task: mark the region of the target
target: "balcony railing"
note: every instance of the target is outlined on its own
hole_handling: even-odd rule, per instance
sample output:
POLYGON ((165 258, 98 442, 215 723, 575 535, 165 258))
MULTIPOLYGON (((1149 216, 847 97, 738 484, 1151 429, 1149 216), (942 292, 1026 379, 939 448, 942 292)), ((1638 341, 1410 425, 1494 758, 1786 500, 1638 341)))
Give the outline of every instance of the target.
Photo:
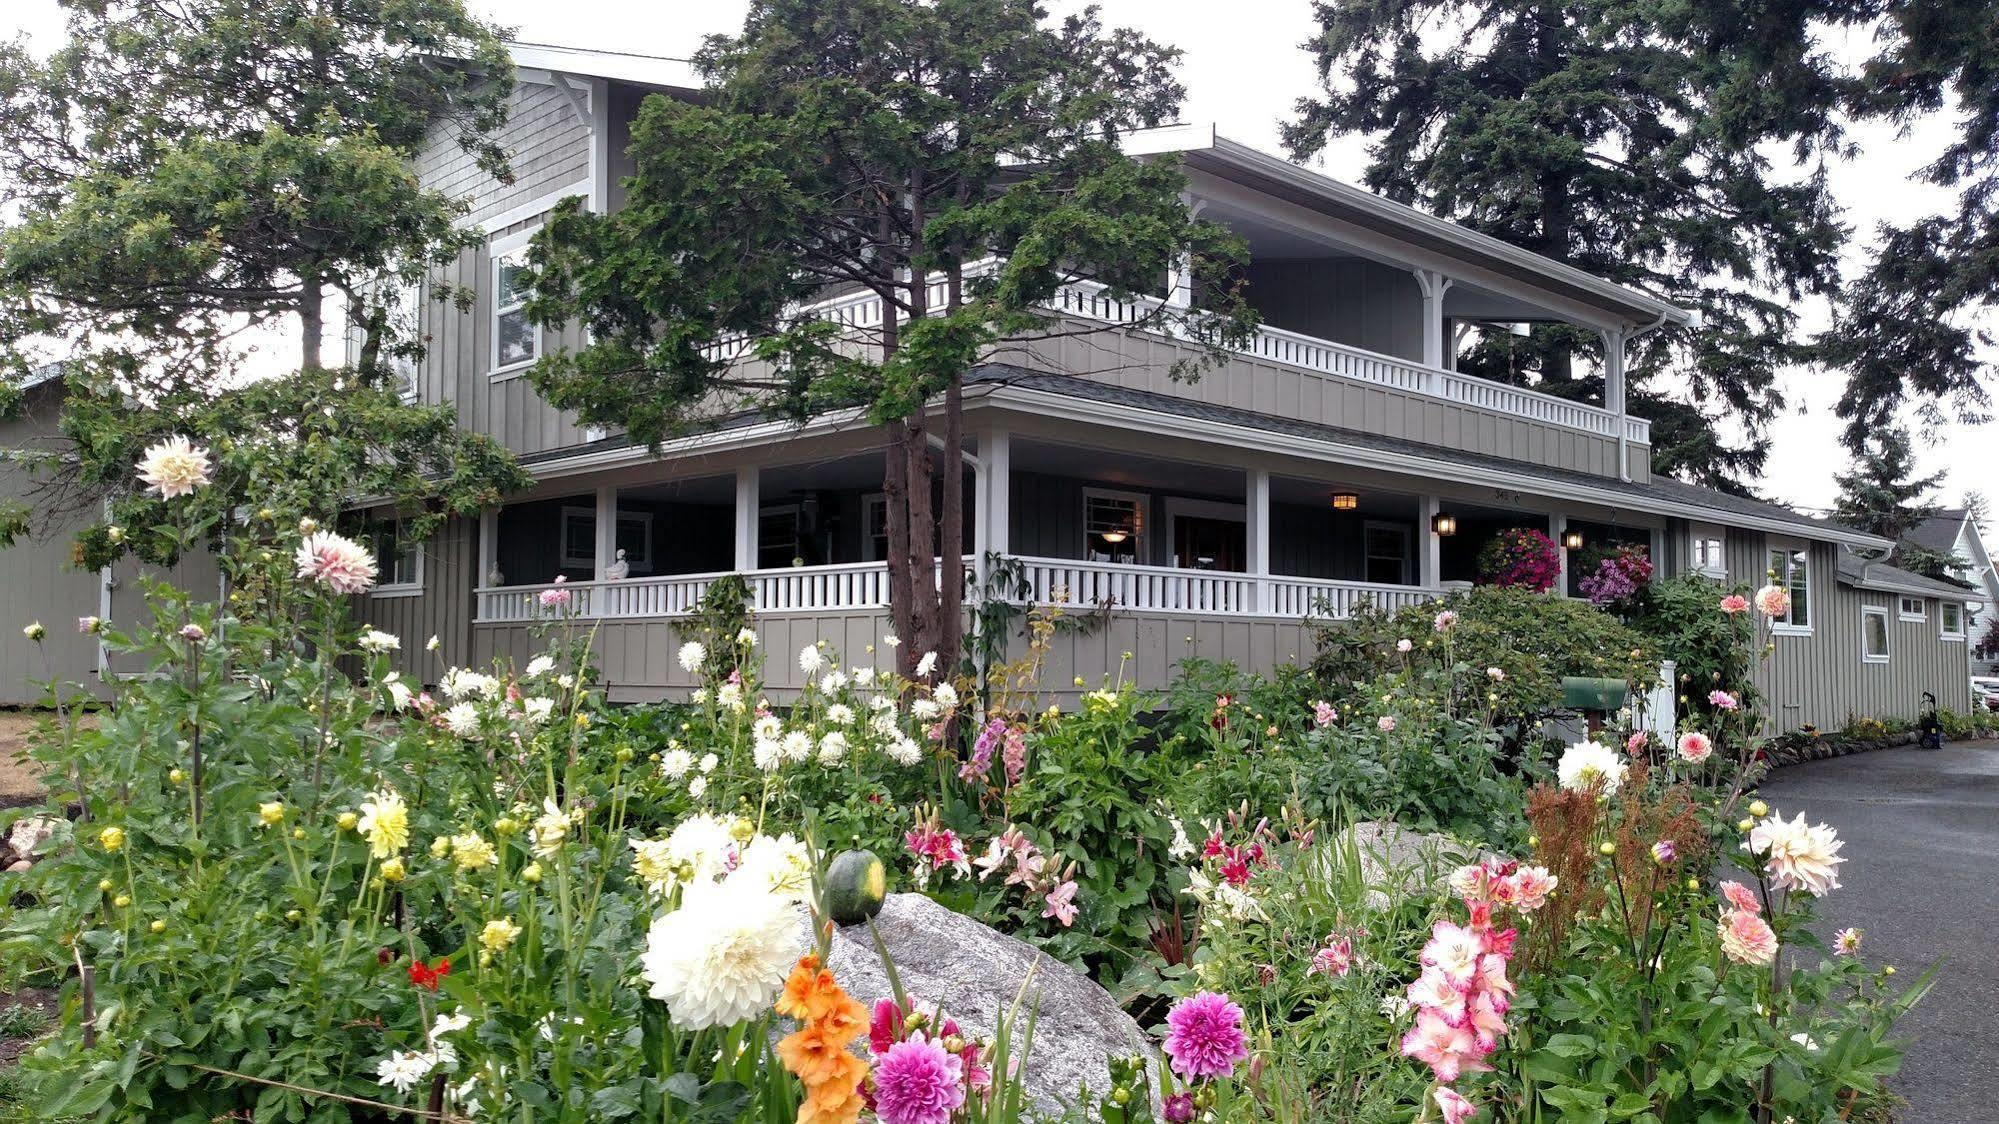
MULTIPOLYGON (((1239 349, 1241 353, 1334 377, 1377 385, 1546 424, 1612 438, 1622 435, 1635 442, 1649 443, 1649 422, 1596 406, 1470 376, 1405 359, 1265 325, 1239 349)), ((1047 306, 1053 311, 1104 323, 1131 324, 1154 315, 1162 301, 1153 297, 1113 299, 1102 284, 1080 281, 1061 287, 1047 306)), ((799 309, 800 315, 821 317, 861 331, 880 328, 885 306, 877 293, 862 292, 833 297, 799 309)), ((708 354, 717 359, 733 359, 749 349, 750 337, 734 337, 712 346, 708 354)), ((942 307, 948 291, 941 275, 929 282, 927 306, 942 307)), ((997 264, 993 258, 967 264, 967 279, 988 274, 997 264)))
MULTIPOLYGON (((1065 603, 1080 610, 1102 607, 1111 611, 1294 618, 1317 614, 1345 617, 1365 601, 1388 611, 1434 598, 1442 591, 1421 587, 1035 557, 1015 557, 1029 604, 1065 603)), ((693 613, 711 582, 727 575, 720 572, 553 585, 490 587, 477 590, 477 620, 481 623, 526 623, 563 617, 599 620, 673 618, 693 613), (541 605, 543 593, 558 589, 568 594, 567 604, 541 605)), ((756 570, 745 574, 757 613, 782 613, 883 609, 888 605, 888 582, 885 562, 756 570)))

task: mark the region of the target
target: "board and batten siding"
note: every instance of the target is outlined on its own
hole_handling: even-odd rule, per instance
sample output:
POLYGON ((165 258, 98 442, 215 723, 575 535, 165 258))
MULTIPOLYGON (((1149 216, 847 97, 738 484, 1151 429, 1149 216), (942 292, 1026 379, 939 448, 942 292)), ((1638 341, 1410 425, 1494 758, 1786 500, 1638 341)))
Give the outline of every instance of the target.
MULTIPOLYGON (((1900 621, 1894 594, 1854 588, 1836 579, 1838 545, 1815 542, 1810 546, 1811 626, 1810 634, 1775 633, 1771 655, 1758 666, 1757 684, 1768 702, 1774 728, 1788 731, 1807 725, 1831 732, 1863 717, 1912 719, 1922 714, 1924 691, 1935 693, 1943 707, 1963 712, 1970 706, 1968 643, 1941 640, 1937 599, 1925 598, 1925 621, 1900 621), (1862 607, 1887 608, 1891 654, 1885 663, 1871 663, 1862 658, 1862 607)), ((1761 586, 1766 579, 1769 535, 1730 529, 1725 539, 1731 579, 1761 586)))
MULTIPOLYGON (((1235 352, 1194 379, 1172 377, 1175 363, 1197 357, 1200 349, 1153 332, 1098 331, 1046 337, 1007 354, 1008 361, 1030 368, 1166 396, 1412 441, 1447 449, 1612 477, 1618 475, 1619 442, 1609 437, 1504 414, 1462 403, 1235 352)), ((1642 480, 1649 474, 1649 446, 1634 443, 1629 450, 1633 477, 1642 480)))
POLYGON ((520 82, 509 97, 509 117, 495 137, 506 151, 513 182, 504 184, 484 171, 459 144, 459 133, 453 125, 437 129, 415 162, 419 179, 428 188, 465 200, 470 208, 465 219, 476 224, 589 178, 589 133, 576 116, 568 99, 550 85, 520 82))
POLYGON ((392 657, 392 666, 411 682, 427 686, 436 684, 444 666, 483 666, 484 658, 475 652, 471 637, 471 622, 476 600, 478 523, 472 518, 451 518, 422 545, 422 580, 420 593, 365 594, 356 598, 355 615, 360 622, 399 637, 401 647, 392 657), (439 638, 439 652, 427 652, 426 645, 431 636, 439 638))
POLYGON ((1249 262, 1244 271, 1249 297, 1268 326, 1418 362, 1423 359, 1423 295, 1411 271, 1363 259, 1271 259, 1249 262))

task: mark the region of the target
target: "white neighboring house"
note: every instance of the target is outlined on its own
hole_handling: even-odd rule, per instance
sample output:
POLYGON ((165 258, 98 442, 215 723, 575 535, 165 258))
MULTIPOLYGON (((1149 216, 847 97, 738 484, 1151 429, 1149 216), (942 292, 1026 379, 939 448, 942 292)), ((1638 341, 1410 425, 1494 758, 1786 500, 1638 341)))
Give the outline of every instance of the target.
MULTIPOLYGON (((1968 632, 1974 642, 1983 634, 1990 618, 1985 607, 1999 604, 1999 573, 1984 543, 1981 530, 1973 513, 1967 508, 1942 509, 1909 532, 1904 543, 1956 557, 1967 564, 1950 568, 1950 576, 1982 594, 1984 600, 1967 602, 1968 632)), ((1989 675, 1999 669, 1999 659, 1973 660, 1973 671, 1989 675)))

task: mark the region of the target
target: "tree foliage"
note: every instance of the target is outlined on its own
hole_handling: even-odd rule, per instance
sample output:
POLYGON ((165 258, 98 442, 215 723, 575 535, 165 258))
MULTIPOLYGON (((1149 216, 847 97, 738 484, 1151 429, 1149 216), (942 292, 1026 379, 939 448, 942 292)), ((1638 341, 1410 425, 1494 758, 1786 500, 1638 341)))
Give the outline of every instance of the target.
MULTIPOLYGON (((1629 376, 1631 412, 1654 420, 1656 468, 1702 483, 1730 488, 1761 466, 1767 446, 1763 426, 1783 403, 1773 372, 1805 356, 1793 305, 1801 296, 1834 292, 1842 232, 1822 169, 1797 178, 1778 174, 1770 150, 1817 151, 1841 143, 1832 101, 1842 86, 1806 28, 1787 21, 1788 12, 1729 6, 1616 5, 1582 0, 1374 0, 1359 4, 1315 4, 1322 31, 1310 44, 1324 84, 1287 128, 1287 143, 1298 156, 1317 152, 1336 134, 1358 132, 1374 138, 1364 182, 1374 190, 1603 277, 1664 296, 1701 313, 1699 327, 1663 327, 1638 339, 1629 376), (1748 441, 1732 444, 1722 417, 1746 422, 1748 441)), ((1566 325, 1542 325, 1522 347, 1506 337, 1475 347, 1460 368, 1576 399, 1601 397, 1601 375, 1575 358, 1600 356, 1602 343, 1592 332, 1566 325)))
POLYGON ((1247 331, 1248 315, 1227 278, 1240 246, 1222 230, 1189 215, 1182 174, 1170 162, 1134 160, 1120 150, 1119 134, 1171 119, 1182 92, 1167 71, 1175 53, 1085 14, 1050 24, 1033 0, 764 0, 752 6, 741 35, 711 39, 698 60, 713 93, 698 103, 651 96, 634 123, 628 205, 611 216, 561 208, 535 240, 532 315, 546 325, 580 319, 591 341, 579 351, 545 356, 531 376, 550 402, 651 445, 742 410, 798 420, 832 407, 860 407, 890 435, 885 476, 891 597, 905 661, 934 649, 949 663, 960 646, 960 583, 931 581, 932 553, 956 556, 963 531, 961 393, 973 364, 1048 330, 1071 330, 1037 310, 1065 284, 1091 281, 1120 299, 1159 292, 1175 256, 1185 253, 1206 300, 1186 312, 1153 302, 1143 320, 1212 343, 1247 331), (886 314, 836 323, 814 302, 839 294, 871 297, 886 314), (933 472, 931 430, 937 432, 944 472, 933 472))
MULTIPOLYGON (((108 494, 117 520, 138 527, 155 512, 131 488, 131 466, 147 443, 176 432, 212 447, 219 463, 212 524, 223 528, 238 505, 325 516, 361 495, 401 502, 422 522, 443 511, 467 511, 526 479, 493 441, 457 430, 450 410, 404 404, 387 361, 421 356, 413 325, 394 317, 388 291, 453 258, 480 233, 456 226, 465 202, 419 183, 414 159, 425 145, 453 134, 486 170, 505 178, 504 154, 491 132, 504 120, 512 69, 496 33, 453 0, 189 0, 68 0, 69 41, 44 61, 19 44, 0 49, 0 169, 10 221, 0 232, 0 385, 15 383, 58 358, 65 382, 63 457, 43 460, 42 503, 94 508, 108 494), (293 319, 304 330, 298 375, 251 379, 239 337, 246 328, 293 319), (323 370, 319 351, 328 292, 343 300, 360 361, 342 373, 323 370)), ((94 566, 119 548, 160 549, 142 534, 115 543, 102 523, 86 531, 80 554, 94 566)))
POLYGON ((1917 477, 1912 444, 1908 431, 1896 425, 1874 430, 1861 451, 1856 454, 1852 469, 1834 476, 1841 489, 1833 514, 1838 521, 1899 542, 1921 522, 1936 515, 1940 509, 1931 497, 1943 478, 1941 473, 1917 477))

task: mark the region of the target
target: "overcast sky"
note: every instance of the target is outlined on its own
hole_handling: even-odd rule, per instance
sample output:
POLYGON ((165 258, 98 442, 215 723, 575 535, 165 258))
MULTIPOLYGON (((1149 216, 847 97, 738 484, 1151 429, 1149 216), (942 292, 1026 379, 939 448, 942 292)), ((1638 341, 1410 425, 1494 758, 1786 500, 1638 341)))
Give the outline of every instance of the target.
MULTIPOLYGON (((1298 46, 1314 31, 1308 0, 1098 0, 1107 23, 1133 26, 1186 52, 1180 73, 1189 92, 1183 116, 1189 121, 1212 121, 1230 138, 1277 151, 1277 125, 1315 85, 1309 55, 1298 46)), ((740 30, 744 0, 671 0, 642 4, 627 0, 469 0, 524 41, 685 57, 706 34, 740 30)), ((1840 389, 1840 376, 1797 372, 1783 376, 1783 390, 1793 406, 1774 426, 1774 451, 1761 489, 1769 496, 1806 507, 1825 507, 1838 492, 1832 474, 1846 465, 1832 408, 1840 389)), ((1940 210, 1948 201, 1936 189, 1912 182, 1914 172, 1933 156, 1944 132, 1934 127, 1904 139, 1885 129, 1861 133, 1865 159, 1834 171, 1835 183, 1859 239, 1885 219, 1907 220, 1922 210, 1940 210)), ((1998 423, 1952 425, 1917 439, 1924 470, 1946 472, 1941 496, 1954 504, 1966 490, 1983 490, 1999 501, 1998 423)), ((54 0, 12 0, 0 30, 26 32, 38 50, 46 50, 61 38, 63 20, 54 0)), ((1336 146, 1313 165, 1334 177, 1355 181, 1364 162, 1365 145, 1358 138, 1336 146)), ((1849 264, 1865 261, 1864 245, 1857 243, 1847 253, 1849 264)), ((1825 319, 1822 307, 1807 310, 1813 326, 1825 319)), ((1058 13, 1081 5, 1053 0, 1058 13)), ((1834 44, 1840 50, 1861 50, 1865 44, 1834 44)))

